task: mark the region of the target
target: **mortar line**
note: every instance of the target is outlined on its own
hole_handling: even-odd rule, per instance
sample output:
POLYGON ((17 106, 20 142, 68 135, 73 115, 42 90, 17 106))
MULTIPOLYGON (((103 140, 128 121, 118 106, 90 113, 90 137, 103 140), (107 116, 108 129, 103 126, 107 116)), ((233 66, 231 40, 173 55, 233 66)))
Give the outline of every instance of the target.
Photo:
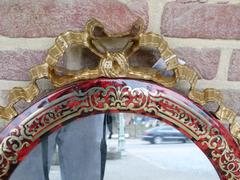
POLYGON ((160 0, 148 0, 149 14, 149 23, 147 31, 148 31, 160 34, 158 33, 160 33, 161 24, 161 20, 165 5, 169 2, 175 1, 173 0, 161 0, 161 2, 158 1, 160 0))
POLYGON ((24 87, 28 85, 29 83, 29 81, 22 81, 6 80, 0 80, 0 90, 9 90, 13 88, 14 87, 24 87))
POLYGON ((198 89, 209 88, 213 88, 223 90, 240 90, 240 81, 229 81, 225 80, 227 81, 219 80, 202 80, 204 79, 197 81, 197 87, 198 89))
POLYGON ((4 51, 11 50, 13 51, 19 49, 40 50, 46 50, 52 46, 54 42, 54 38, 12 38, 1 36, 0 37, 0 51, 4 51))
POLYGON ((232 54, 233 50, 234 49, 222 49, 221 52, 218 68, 217 73, 215 79, 218 80, 226 80, 227 82, 228 76, 228 72, 230 64, 232 54))
POLYGON ((165 37, 165 38, 169 44, 172 48, 180 47, 184 47, 201 48, 227 48, 238 49, 240 46, 240 41, 238 40, 233 40, 215 39, 207 39, 189 38, 179 38, 165 37))

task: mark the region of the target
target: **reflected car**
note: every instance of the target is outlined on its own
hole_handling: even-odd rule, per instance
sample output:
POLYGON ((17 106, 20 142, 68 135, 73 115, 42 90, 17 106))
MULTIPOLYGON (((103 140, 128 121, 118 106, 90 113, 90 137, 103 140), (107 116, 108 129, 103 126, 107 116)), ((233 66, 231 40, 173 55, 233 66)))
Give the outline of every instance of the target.
POLYGON ((152 128, 145 131, 144 132, 143 137, 142 135, 142 140, 147 141, 153 144, 159 144, 163 142, 180 142, 184 143, 189 142, 189 140, 186 136, 176 129, 170 126, 159 126, 152 128))

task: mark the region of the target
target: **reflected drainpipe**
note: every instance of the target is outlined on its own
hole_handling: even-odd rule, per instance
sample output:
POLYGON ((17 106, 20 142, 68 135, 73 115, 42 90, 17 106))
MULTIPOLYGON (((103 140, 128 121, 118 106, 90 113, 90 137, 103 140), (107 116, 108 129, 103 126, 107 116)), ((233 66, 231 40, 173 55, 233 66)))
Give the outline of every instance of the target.
POLYGON ((126 155, 125 146, 125 121, 123 113, 119 113, 118 115, 119 125, 118 140, 118 148, 122 156, 125 155, 126 155))

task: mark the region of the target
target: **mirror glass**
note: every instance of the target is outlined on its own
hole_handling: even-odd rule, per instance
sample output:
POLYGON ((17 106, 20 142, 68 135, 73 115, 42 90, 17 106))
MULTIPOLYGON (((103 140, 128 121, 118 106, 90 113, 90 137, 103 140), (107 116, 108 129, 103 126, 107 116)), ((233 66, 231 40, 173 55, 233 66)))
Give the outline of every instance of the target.
POLYGON ((83 180, 92 180, 100 177, 105 165, 105 171, 104 180, 156 180, 160 179, 165 180, 220 180, 214 168, 210 162, 200 149, 189 139, 175 128, 166 124, 159 120, 145 116, 127 113, 109 113, 104 115, 104 114, 86 117, 80 120, 69 122, 60 129, 50 134, 45 135, 41 140, 41 143, 34 148, 31 152, 16 169, 10 179, 11 180, 45 179, 56 180, 74 180, 78 179, 83 180), (106 152, 106 165, 104 159, 104 152, 106 152))

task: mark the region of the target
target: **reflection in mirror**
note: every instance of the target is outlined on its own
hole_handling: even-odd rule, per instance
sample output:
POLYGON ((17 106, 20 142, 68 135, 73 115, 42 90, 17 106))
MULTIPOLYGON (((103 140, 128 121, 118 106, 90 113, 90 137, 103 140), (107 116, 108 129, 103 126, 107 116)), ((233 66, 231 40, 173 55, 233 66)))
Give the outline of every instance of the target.
POLYGON ((153 118, 129 113, 110 113, 103 115, 96 115, 83 118, 81 121, 76 120, 66 124, 60 129, 41 139, 41 143, 37 146, 31 152, 16 169, 9 180, 27 180, 36 179, 47 180, 49 175, 49 180, 58 180, 62 179, 71 180, 100 180, 101 172, 104 168, 104 162, 103 154, 104 140, 106 140, 107 150, 105 173, 104 180, 156 180, 160 179, 167 180, 220 180, 214 168, 210 162, 200 149, 189 139, 175 128, 166 124, 163 122, 153 118), (33 173, 31 175, 27 175, 21 172, 33 173), (75 178, 71 175, 75 173, 75 178))
POLYGON ((126 114, 112 114, 115 120, 113 123, 113 133, 112 138, 107 140, 108 148, 108 158, 106 166, 105 180, 120 180, 124 179, 131 180, 156 180, 160 179, 165 180, 210 180, 220 180, 214 168, 210 162, 200 149, 188 138, 176 129, 156 119, 148 117, 124 113, 126 114), (120 154, 116 153, 120 151, 120 154))

